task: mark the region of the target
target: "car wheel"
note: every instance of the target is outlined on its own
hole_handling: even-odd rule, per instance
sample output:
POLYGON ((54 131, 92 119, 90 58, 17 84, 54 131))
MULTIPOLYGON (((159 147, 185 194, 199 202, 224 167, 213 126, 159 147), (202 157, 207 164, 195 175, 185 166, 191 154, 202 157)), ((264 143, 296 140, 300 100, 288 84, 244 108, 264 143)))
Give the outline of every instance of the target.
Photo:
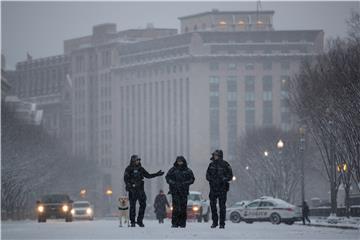
POLYGON ((290 225, 294 224, 294 221, 290 220, 289 221, 285 221, 285 224, 290 225))
POLYGON ((272 224, 280 224, 281 222, 281 218, 279 214, 275 213, 273 213, 272 215, 271 213, 270 220, 272 224))
POLYGON ((42 218, 40 217, 39 216, 38 221, 39 223, 44 222, 42 218))
POLYGON ((230 220, 234 223, 239 223, 241 221, 241 217, 239 213, 237 212, 232 212, 230 215, 230 220))
POLYGON ((64 219, 66 220, 64 221, 68 222, 72 222, 73 221, 72 217, 69 217, 64 219))

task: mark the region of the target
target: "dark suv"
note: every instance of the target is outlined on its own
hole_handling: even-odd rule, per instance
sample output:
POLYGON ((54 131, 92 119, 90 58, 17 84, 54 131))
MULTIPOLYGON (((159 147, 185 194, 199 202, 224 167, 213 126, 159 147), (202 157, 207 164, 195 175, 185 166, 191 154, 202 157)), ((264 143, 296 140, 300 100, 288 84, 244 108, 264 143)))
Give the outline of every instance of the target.
POLYGON ((47 217, 48 218, 65 218, 66 223, 67 222, 72 222, 72 216, 71 212, 72 208, 72 204, 73 202, 67 194, 51 194, 49 195, 44 195, 37 203, 36 209, 38 218, 38 222, 46 222, 47 217))

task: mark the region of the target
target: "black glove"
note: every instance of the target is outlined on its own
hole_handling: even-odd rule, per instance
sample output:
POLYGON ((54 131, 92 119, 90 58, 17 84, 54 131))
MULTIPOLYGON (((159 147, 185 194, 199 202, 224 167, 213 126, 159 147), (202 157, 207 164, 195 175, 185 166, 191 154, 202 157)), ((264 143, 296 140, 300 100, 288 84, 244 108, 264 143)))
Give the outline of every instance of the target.
POLYGON ((156 173, 157 176, 161 176, 165 173, 164 172, 160 170, 156 173))

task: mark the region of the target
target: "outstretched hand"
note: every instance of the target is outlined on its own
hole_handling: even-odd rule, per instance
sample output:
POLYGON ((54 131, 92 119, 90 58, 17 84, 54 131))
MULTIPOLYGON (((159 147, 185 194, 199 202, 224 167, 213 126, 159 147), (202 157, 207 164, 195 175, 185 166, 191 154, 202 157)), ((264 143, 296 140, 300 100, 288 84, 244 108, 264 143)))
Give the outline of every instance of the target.
POLYGON ((158 176, 161 176, 165 173, 161 170, 160 170, 156 173, 158 176))

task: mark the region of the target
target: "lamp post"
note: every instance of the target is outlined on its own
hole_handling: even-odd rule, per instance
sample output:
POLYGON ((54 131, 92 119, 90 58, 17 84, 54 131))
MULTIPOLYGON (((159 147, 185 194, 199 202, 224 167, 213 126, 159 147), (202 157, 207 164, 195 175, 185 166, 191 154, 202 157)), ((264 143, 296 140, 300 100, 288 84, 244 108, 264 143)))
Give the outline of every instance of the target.
POLYGON ((305 200, 305 191, 304 174, 304 160, 305 142, 305 129, 304 127, 300 127, 299 129, 300 137, 299 150, 300 156, 301 174, 301 203, 302 205, 305 200))
POLYGON ((110 187, 108 188, 107 189, 105 193, 108 197, 109 205, 109 213, 111 216, 111 198, 113 193, 111 188, 110 187))
MULTIPOLYGON (((282 154, 282 150, 284 146, 284 142, 280 139, 279 140, 277 143, 277 149, 278 147, 279 155, 280 163, 283 164, 282 154)), ((278 194, 277 187, 275 187, 276 185, 274 187, 274 191, 276 192, 276 196, 274 197, 279 197, 278 194)))

